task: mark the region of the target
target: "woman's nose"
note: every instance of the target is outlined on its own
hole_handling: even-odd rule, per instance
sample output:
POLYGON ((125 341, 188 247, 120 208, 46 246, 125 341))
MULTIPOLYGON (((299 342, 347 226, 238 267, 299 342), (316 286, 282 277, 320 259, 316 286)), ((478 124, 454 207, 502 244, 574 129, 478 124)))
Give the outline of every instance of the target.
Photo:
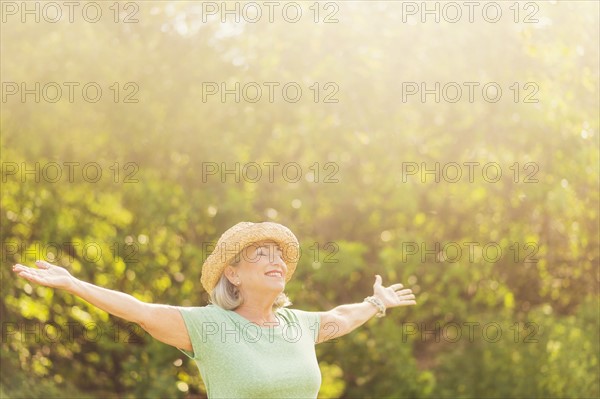
POLYGON ((280 266, 284 268, 288 267, 287 266, 283 258, 282 254, 276 253, 275 255, 272 263, 280 266))

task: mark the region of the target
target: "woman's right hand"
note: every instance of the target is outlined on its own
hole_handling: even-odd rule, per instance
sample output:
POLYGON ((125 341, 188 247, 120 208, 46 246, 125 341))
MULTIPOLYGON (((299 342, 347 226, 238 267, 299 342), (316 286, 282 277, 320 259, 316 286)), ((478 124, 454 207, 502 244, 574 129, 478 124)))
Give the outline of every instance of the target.
POLYGON ((13 270, 17 275, 30 281, 39 284, 49 287, 63 289, 68 289, 73 286, 75 279, 67 270, 62 267, 54 265, 44 261, 36 261, 37 269, 18 264, 13 265, 13 270))

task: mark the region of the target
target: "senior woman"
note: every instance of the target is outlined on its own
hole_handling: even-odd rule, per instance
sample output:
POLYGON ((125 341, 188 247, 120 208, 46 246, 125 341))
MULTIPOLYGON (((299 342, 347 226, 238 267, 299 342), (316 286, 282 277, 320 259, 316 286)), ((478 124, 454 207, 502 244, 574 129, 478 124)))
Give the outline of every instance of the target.
POLYGON ((360 303, 342 305, 325 312, 311 312, 285 308, 291 304, 284 292, 285 286, 295 272, 299 254, 298 240, 286 226, 270 222, 254 223, 242 221, 223 233, 202 268, 201 284, 210 295, 211 304, 201 307, 183 307, 145 303, 127 294, 99 287, 75 278, 64 268, 41 261, 36 262, 38 270, 18 264, 12 267, 18 275, 32 282, 65 290, 114 315, 138 324, 156 339, 179 349, 196 362, 206 386, 209 398, 316 398, 321 384, 321 375, 315 353, 315 344, 347 334, 375 316, 383 317, 387 308, 416 304, 413 293, 399 284, 383 287, 381 276, 376 276, 373 294, 360 303))

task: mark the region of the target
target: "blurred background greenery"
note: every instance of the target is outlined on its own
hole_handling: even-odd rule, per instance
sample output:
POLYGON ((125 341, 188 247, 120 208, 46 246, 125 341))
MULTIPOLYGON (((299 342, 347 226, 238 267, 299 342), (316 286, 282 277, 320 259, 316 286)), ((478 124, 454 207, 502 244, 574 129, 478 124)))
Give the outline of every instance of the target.
MULTIPOLYGON (((453 10, 438 2, 442 19, 411 12, 421 2, 296 2, 303 15, 293 24, 294 5, 284 19, 281 2, 268 22, 268 6, 258 1, 262 19, 245 3, 237 3, 241 12, 220 19, 223 3, 147 1, 123 3, 100 2, 101 18, 93 24, 81 16, 87 3, 79 3, 69 23, 67 6, 59 2, 64 18, 53 23, 54 10, 39 2, 39 23, 16 2, 3 2, 1 138, 2 328, 0 397, 179 398, 207 397, 197 368, 177 350, 156 341, 133 326, 64 293, 28 284, 12 275, 10 265, 43 258, 66 267, 77 277, 151 302, 200 307, 208 302, 198 278, 210 243, 237 221, 275 221, 291 227, 302 243, 303 253, 295 276, 286 289, 296 308, 315 311, 361 300, 371 293, 375 273, 383 275, 384 286, 399 281, 416 292, 418 306, 394 310, 334 342, 316 346, 323 378, 320 398, 452 398, 599 397, 598 265, 598 129, 599 19, 597 2, 497 2, 503 16, 495 23, 482 18, 483 1, 468 22, 468 7, 458 2, 463 18, 453 24, 453 10), (469 162, 478 162, 472 183, 465 175, 455 183, 450 169, 436 182, 433 175, 407 175, 407 167, 434 168, 469 162), (431 89, 454 81, 464 90, 461 100, 453 102, 452 86, 437 103, 433 94, 405 96, 411 82, 431 89), (208 95, 207 88, 250 84, 237 103, 234 95, 208 95), (480 89, 490 81, 503 90, 497 102, 485 100, 480 89), (481 177, 483 164, 499 166, 503 177, 492 183, 481 177), (303 91, 297 103, 283 96, 281 88, 292 81, 303 91), (466 82, 478 82, 472 102, 468 100, 466 82), (274 82, 274 100, 269 102, 266 82, 274 82), (263 88, 263 98, 253 103, 256 85, 263 88), (34 90, 38 81, 40 99, 21 90, 34 90), (91 102, 96 86, 103 91, 97 102, 91 102), (249 166, 262 166, 260 179, 249 166)), ((94 5, 86 7, 88 20, 94 20, 94 5)))

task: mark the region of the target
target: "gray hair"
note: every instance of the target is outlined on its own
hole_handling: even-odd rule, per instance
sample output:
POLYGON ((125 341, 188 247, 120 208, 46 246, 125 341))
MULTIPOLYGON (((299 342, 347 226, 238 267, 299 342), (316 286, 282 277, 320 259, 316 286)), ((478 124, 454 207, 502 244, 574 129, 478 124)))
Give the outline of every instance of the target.
MULTIPOLYGON (((240 306, 244 301, 244 300, 238 287, 231 283, 223 273, 210 295, 210 302, 226 310, 233 310, 240 306)), ((292 303, 288 297, 283 291, 276 298, 273 304, 273 310, 275 311, 280 308, 290 306, 292 303)), ((239 265, 239 257, 236 257, 230 264, 230 266, 235 267, 239 265)))

